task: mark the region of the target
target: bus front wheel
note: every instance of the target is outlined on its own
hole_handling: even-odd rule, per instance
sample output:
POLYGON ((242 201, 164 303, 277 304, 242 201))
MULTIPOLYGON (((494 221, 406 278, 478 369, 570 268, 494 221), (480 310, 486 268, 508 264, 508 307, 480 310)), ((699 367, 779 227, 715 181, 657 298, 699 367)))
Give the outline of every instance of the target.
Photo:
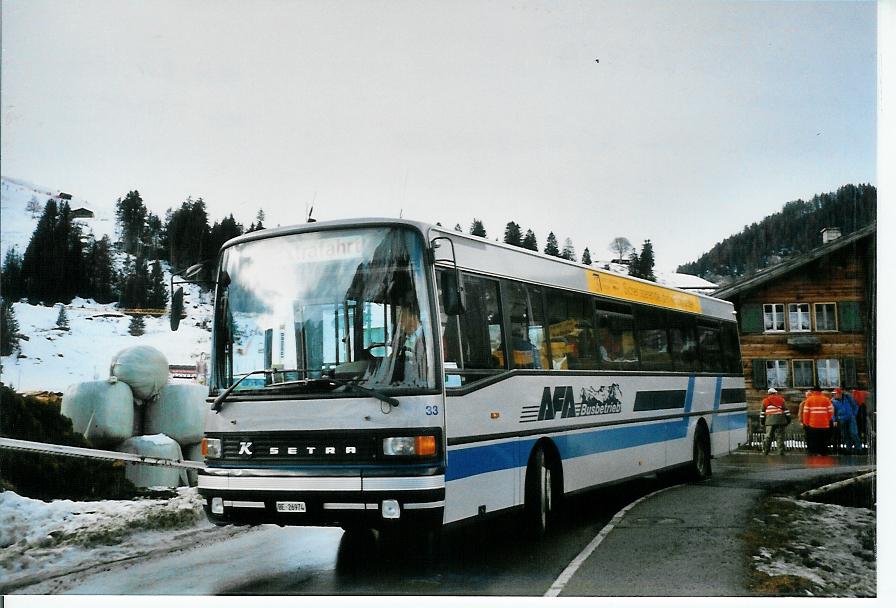
POLYGON ((525 500, 525 514, 527 531, 535 538, 540 538, 544 536, 551 522, 554 509, 554 477, 552 468, 542 448, 538 446, 531 456, 526 475, 525 500))

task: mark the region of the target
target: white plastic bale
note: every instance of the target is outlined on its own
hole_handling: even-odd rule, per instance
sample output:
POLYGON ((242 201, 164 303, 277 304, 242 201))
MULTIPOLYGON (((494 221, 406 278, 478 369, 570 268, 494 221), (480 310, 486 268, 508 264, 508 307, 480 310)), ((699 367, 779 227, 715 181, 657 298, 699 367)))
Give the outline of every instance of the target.
POLYGON ((142 400, 147 400, 156 396, 168 380, 169 374, 168 361, 162 352, 152 346, 141 345, 127 348, 117 353, 113 358, 110 368, 110 375, 128 384, 131 388, 136 398, 142 400))
POLYGON ((208 387, 196 384, 179 384, 163 386, 157 399, 147 404, 144 429, 146 434, 162 433, 174 439, 183 446, 194 444, 202 440, 205 415, 208 409, 205 399, 208 395, 208 387))
POLYGON ((111 380, 78 383, 68 387, 63 396, 61 407, 61 413, 72 420, 73 430, 85 436, 93 446, 101 448, 112 447, 132 436, 135 420, 134 403, 131 389, 127 384, 111 380))
MULTIPOLYGON (((184 469, 154 465, 132 464, 128 463, 126 469, 126 478, 138 487, 163 487, 170 488, 188 484, 187 476, 184 469)), ((118 446, 118 451, 144 456, 174 460, 183 460, 181 446, 173 439, 161 434, 132 437, 118 446)))
MULTIPOLYGON (((202 454, 201 446, 201 442, 187 446, 183 450, 185 459, 198 462, 204 462, 204 458, 202 454)), ((198 483, 198 471, 195 469, 187 469, 187 476, 190 486, 196 486, 198 483)))

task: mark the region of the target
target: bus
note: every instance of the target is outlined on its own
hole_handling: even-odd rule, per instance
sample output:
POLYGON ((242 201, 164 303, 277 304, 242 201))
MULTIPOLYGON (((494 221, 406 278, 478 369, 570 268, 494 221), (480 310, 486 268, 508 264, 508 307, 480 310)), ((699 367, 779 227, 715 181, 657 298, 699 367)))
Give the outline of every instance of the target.
MULTIPOLYGON (((685 468, 697 479, 711 475, 711 461, 747 441, 745 390, 734 310, 731 303, 418 222, 399 219, 363 219, 322 222, 252 232, 226 242, 212 275, 215 291, 209 403, 203 446, 206 467, 197 476, 208 519, 217 524, 323 525, 432 533, 447 525, 519 509, 530 531, 539 537, 548 529, 564 496, 675 468, 685 468)), ((172 329, 180 318, 182 290, 172 302, 172 329)))

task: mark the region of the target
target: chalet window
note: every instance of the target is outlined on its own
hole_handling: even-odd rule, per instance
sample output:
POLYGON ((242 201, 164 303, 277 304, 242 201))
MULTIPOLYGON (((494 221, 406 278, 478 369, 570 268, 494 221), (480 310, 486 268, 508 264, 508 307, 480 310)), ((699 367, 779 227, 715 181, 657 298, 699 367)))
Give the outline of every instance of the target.
POLYGON ((823 388, 834 388, 840 386, 840 371, 839 360, 835 359, 820 359, 816 361, 816 367, 819 386, 823 388))
POLYGON ((836 303, 817 303, 814 305, 815 317, 815 327, 816 331, 837 331, 836 308, 836 303))
POLYGON ((785 332, 784 309, 784 304, 764 304, 764 328, 765 332, 785 332))
POLYGON ((767 387, 780 388, 790 386, 789 379, 789 366, 787 360, 766 360, 767 387))
POLYGON ((796 388, 808 388, 814 386, 813 361, 811 360, 793 360, 793 386, 796 388))
POLYGON ((806 303, 788 304, 789 314, 789 323, 791 332, 807 332, 811 330, 809 304, 806 303))

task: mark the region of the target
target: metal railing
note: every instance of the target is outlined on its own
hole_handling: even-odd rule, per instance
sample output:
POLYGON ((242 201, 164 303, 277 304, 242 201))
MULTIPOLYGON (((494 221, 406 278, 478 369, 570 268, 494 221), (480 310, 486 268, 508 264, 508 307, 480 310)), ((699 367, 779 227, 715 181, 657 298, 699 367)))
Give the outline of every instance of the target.
POLYGON ((159 458, 129 453, 44 443, 23 440, 4 437, 0 437, 0 449, 7 450, 47 454, 70 457, 74 457, 127 462, 148 465, 187 469, 205 469, 205 463, 196 461, 159 458))

